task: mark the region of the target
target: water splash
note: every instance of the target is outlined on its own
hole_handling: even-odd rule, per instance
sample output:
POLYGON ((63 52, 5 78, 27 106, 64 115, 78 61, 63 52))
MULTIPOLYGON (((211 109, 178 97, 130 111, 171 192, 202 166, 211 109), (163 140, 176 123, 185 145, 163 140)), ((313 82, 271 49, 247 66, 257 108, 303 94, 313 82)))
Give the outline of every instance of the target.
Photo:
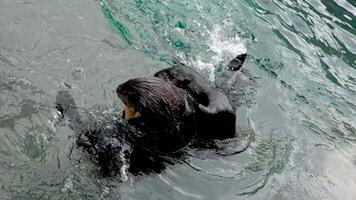
POLYGON ((204 5, 199 0, 191 1, 123 1, 101 0, 100 3, 104 13, 110 23, 123 39, 136 48, 150 56, 168 63, 172 63, 172 58, 179 57, 182 62, 195 67, 207 75, 212 82, 214 79, 214 74, 215 70, 225 65, 238 54, 246 53, 246 48, 235 29, 236 24, 229 15, 222 13, 214 13, 220 15, 214 17, 210 16, 210 6, 218 7, 220 5, 204 5), (189 16, 185 15, 189 12, 189 16))

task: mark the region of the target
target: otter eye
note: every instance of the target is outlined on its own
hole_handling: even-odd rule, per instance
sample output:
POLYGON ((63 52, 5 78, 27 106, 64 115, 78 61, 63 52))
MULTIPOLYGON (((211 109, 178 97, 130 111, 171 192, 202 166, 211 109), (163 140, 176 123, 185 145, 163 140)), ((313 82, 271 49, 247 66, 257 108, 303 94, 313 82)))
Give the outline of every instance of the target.
POLYGON ((124 118, 127 120, 141 116, 140 113, 135 111, 134 108, 133 108, 130 106, 125 104, 125 109, 123 113, 124 114, 124 118))

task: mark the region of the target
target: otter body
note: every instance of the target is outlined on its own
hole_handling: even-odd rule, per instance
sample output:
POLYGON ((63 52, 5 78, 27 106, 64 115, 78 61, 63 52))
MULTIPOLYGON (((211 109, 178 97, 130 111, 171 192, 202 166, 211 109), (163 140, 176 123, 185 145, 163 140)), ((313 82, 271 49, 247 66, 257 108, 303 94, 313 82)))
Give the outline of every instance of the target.
MULTIPOLYGON (((196 109, 197 127, 199 135, 209 139, 224 139, 236 137, 236 114, 227 96, 220 89, 213 87, 197 72, 190 67, 188 67, 182 63, 174 62, 176 66, 162 70, 154 74, 154 76, 162 79, 188 92, 195 100, 198 106, 196 109)), ((218 83, 221 88, 233 77, 236 71, 240 70, 246 58, 247 54, 241 54, 232 59, 225 68, 224 76, 219 77, 218 83)))
POLYGON ((188 92, 193 97, 197 104, 196 113, 198 131, 200 135, 206 138, 217 139, 223 139, 235 137, 236 124, 235 126, 236 119, 235 112, 230 103, 226 95, 218 89, 213 87, 207 82, 203 78, 202 76, 191 68, 184 65, 178 65, 180 66, 173 67, 159 71, 154 76, 162 79, 188 92))

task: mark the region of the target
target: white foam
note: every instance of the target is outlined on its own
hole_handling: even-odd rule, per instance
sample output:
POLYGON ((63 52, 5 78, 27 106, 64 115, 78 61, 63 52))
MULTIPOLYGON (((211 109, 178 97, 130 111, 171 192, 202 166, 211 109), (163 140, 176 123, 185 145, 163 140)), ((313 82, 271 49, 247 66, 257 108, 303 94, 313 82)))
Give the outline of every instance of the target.
POLYGON ((201 58, 199 57, 198 56, 196 61, 195 61, 193 66, 194 66, 199 70, 205 72, 207 72, 209 76, 209 80, 211 81, 214 81, 215 79, 215 72, 214 74, 215 68, 213 63, 211 63, 203 62, 201 58))
POLYGON ((238 36, 236 36, 233 38, 226 38, 223 33, 223 29, 227 29, 232 25, 228 23, 223 27, 222 27, 218 25, 214 25, 213 31, 210 34, 210 39, 211 43, 209 43, 209 45, 210 49, 216 53, 216 55, 214 59, 217 59, 217 61, 221 61, 225 58, 229 58, 230 60, 237 56, 239 54, 246 53, 246 48, 244 44, 243 44, 238 36))
POLYGON ((246 47, 238 36, 236 36, 233 38, 229 38, 225 36, 224 31, 235 25, 232 23, 224 23, 223 26, 218 25, 214 25, 212 31, 207 31, 210 36, 209 42, 208 47, 209 45, 209 51, 213 52, 214 54, 209 62, 204 62, 199 55, 195 61, 194 60, 193 66, 202 71, 208 72, 210 81, 215 81, 215 67, 223 63, 225 64, 240 54, 246 53, 246 47))
POLYGON ((73 180, 72 182, 72 177, 70 176, 68 177, 64 180, 64 184, 62 190, 62 192, 64 192, 72 190, 74 187, 73 180))
POLYGON ((119 157, 120 155, 120 160, 122 160, 123 164, 120 169, 121 179, 124 183, 125 182, 127 181, 129 177, 128 176, 129 160, 126 159, 126 152, 130 152, 131 155, 132 150, 131 146, 130 146, 127 144, 123 144, 122 149, 120 152, 119 157))

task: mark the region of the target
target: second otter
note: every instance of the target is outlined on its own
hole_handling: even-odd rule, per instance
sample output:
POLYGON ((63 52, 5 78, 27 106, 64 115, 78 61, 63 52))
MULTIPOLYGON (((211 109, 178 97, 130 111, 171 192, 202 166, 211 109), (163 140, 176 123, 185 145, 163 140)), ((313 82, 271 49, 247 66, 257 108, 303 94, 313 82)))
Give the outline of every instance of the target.
POLYGON ((195 100, 197 105, 196 110, 198 132, 203 137, 213 139, 223 139, 235 137, 236 125, 235 126, 236 120, 235 112, 226 95, 218 89, 214 88, 201 77, 201 75, 192 69, 184 65, 178 65, 180 66, 173 67, 159 71, 154 76, 167 81, 178 87, 183 89, 189 93, 195 100))
MULTIPOLYGON (((162 79, 188 92, 195 100, 198 107, 196 108, 197 114, 197 125, 200 136, 210 139, 224 139, 236 137, 236 114, 226 94, 219 89, 211 86, 208 82, 204 80, 202 76, 191 68, 179 62, 174 61, 175 66, 170 68, 164 69, 154 74, 154 76, 162 79)), ((240 70, 248 54, 240 54, 230 61, 225 68, 225 76, 218 77, 218 82, 228 82, 228 79, 231 78, 236 71, 240 70)))

